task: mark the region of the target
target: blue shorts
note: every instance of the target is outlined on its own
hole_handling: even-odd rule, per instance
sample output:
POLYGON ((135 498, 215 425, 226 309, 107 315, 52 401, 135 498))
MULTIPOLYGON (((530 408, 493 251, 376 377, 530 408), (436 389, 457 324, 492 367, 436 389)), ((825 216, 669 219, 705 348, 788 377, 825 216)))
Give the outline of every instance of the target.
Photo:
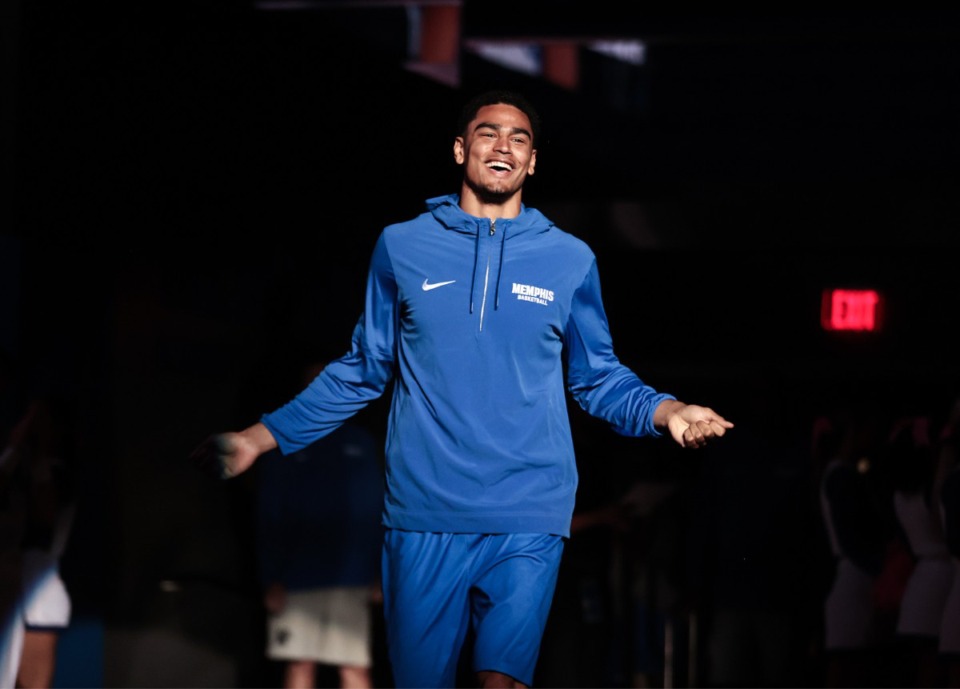
POLYGON ((471 626, 474 634, 473 670, 500 672, 530 686, 555 589, 564 542, 562 536, 543 534, 461 534, 413 532, 388 529, 385 534, 382 568, 387 647, 396 687, 455 687, 460 651, 471 626))

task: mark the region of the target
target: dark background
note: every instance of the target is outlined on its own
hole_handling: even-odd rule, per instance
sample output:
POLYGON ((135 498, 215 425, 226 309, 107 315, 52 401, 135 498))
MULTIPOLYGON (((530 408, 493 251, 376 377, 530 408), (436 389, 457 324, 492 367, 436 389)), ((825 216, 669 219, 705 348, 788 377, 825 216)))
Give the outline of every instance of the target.
MULTIPOLYGON (((296 357, 344 352, 361 304, 368 254, 382 225, 420 213, 424 199, 457 190, 459 179, 451 154, 454 118, 465 97, 494 84, 523 89, 539 106, 545 122, 536 171, 523 197, 597 252, 609 317, 620 357, 652 385, 713 406, 735 421, 754 373, 773 382, 770 402, 802 423, 838 398, 868 399, 888 412, 943 411, 957 389, 957 209, 960 48, 956 13, 946 9, 682 13, 593 2, 462 3, 462 39, 638 38, 647 43, 646 63, 634 67, 583 49, 579 89, 571 91, 461 51, 456 86, 404 69, 409 53, 407 3, 324 2, 298 5, 197 2, 102 4, 22 1, 5 9, 3 84, 4 201, 0 230, 2 344, 20 357, 26 373, 67 393, 74 402, 86 497, 65 566, 80 613, 103 623, 106 686, 259 682, 259 616, 249 557, 249 479, 218 486, 201 481, 184 457, 209 432, 242 427, 287 397, 296 357), (876 288, 885 300, 883 327, 877 333, 827 333, 820 328, 820 292, 833 287, 876 288)), ((359 416, 382 434, 383 405, 375 404, 359 416)))

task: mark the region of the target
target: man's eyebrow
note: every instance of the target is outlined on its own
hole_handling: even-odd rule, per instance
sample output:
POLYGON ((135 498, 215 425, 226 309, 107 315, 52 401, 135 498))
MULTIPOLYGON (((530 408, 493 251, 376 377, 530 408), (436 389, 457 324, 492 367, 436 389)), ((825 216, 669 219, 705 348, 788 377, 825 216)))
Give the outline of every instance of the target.
MULTIPOLYGON (((502 125, 490 122, 480 122, 475 126, 474 131, 484 128, 488 128, 493 129, 499 132, 502 128, 502 125)), ((511 128, 510 133, 515 134, 522 134, 532 139, 532 136, 531 132, 524 128, 521 127, 511 128)))

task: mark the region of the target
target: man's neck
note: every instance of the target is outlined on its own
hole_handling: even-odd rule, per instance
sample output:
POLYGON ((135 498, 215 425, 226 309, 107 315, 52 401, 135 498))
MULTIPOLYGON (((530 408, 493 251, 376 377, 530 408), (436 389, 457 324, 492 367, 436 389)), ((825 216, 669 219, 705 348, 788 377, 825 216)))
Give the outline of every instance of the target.
POLYGON ((501 201, 492 201, 481 199, 468 185, 463 185, 460 196, 460 206, 463 211, 476 217, 487 218, 491 220, 515 218, 521 213, 521 194, 517 192, 501 201))

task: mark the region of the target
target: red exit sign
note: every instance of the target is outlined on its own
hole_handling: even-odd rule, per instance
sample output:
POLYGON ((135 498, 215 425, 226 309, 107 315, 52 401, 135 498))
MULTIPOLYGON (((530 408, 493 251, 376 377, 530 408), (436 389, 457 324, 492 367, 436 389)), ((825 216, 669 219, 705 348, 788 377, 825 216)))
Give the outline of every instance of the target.
POLYGON ((824 330, 833 331, 879 331, 883 302, 880 295, 876 290, 826 289, 822 292, 821 313, 821 324, 824 330))

